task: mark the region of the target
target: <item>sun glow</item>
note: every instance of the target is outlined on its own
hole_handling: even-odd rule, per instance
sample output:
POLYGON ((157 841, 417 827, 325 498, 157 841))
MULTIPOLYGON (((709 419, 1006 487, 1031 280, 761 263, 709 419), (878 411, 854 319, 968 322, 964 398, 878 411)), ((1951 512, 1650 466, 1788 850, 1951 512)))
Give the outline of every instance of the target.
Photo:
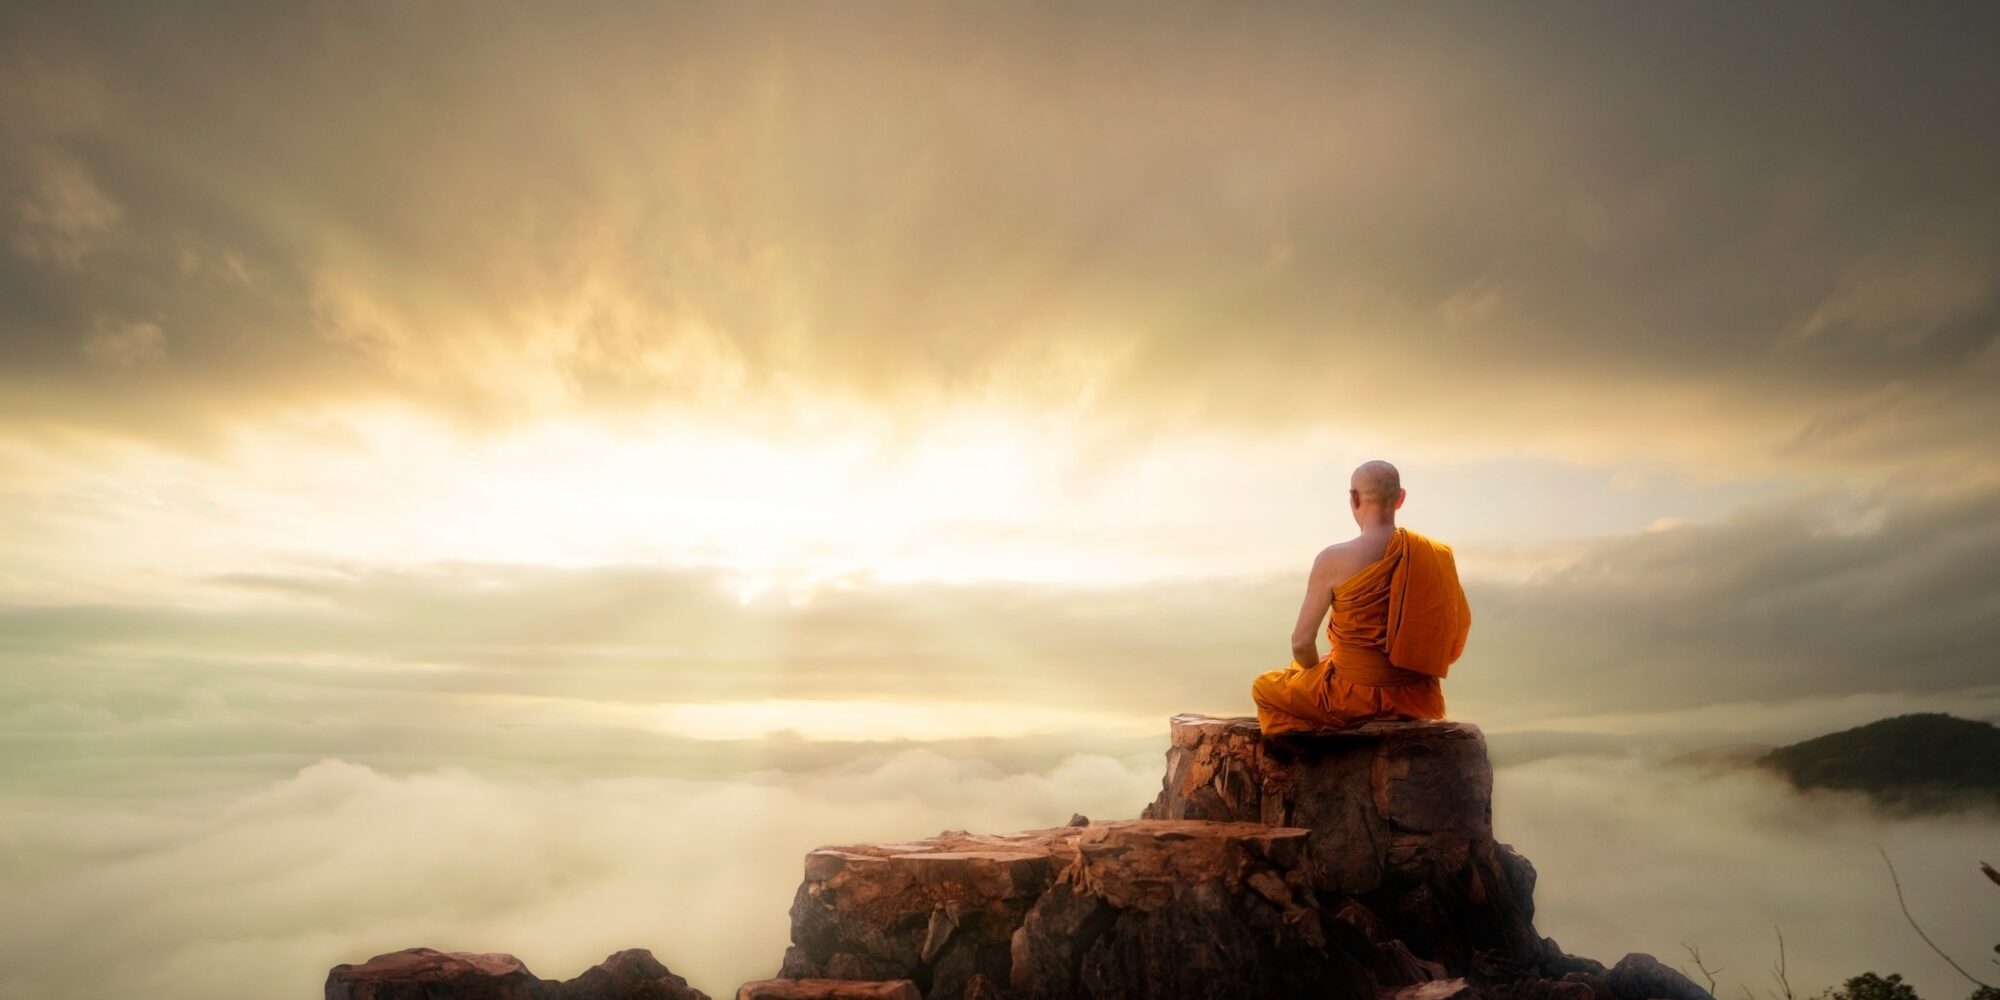
MULTIPOLYGON (((191 606, 240 604, 243 593, 212 585, 237 573, 344 573, 357 568, 415 568, 438 562, 486 562, 570 568, 605 565, 707 567, 722 571, 738 600, 799 602, 842 582, 1011 582, 1093 586, 1174 577, 1288 572, 1343 527, 1346 471, 1380 444, 1331 423, 1249 438, 1218 431, 1133 440, 1078 413, 968 402, 913 411, 809 400, 792 407, 657 413, 613 421, 576 415, 472 433, 412 409, 346 407, 236 428, 227 446, 202 459, 131 443, 78 437, 43 446, 16 442, 0 458, 0 485, 29 503, 11 535, 0 536, 0 596, 25 602, 173 597, 191 606)), ((1601 494, 1606 528, 1645 526, 1661 498, 1699 510, 1736 497, 1728 490, 1675 492, 1657 482, 1639 492, 1586 469, 1510 471, 1518 490, 1501 495, 1461 489, 1456 479, 1494 474, 1479 466, 1454 469, 1449 456, 1418 457, 1428 476, 1415 491, 1425 526, 1459 542, 1466 571, 1506 574, 1505 548, 1563 526, 1521 521, 1509 511, 1536 507, 1545 492, 1601 494)))
POLYGON ((1157 713, 1133 713, 997 700, 962 700, 946 698, 760 698, 690 701, 628 700, 558 696, 441 694, 437 709, 471 712, 494 724, 508 726, 563 725, 608 725, 635 728, 688 740, 755 740, 778 736, 814 741, 926 741, 1085 733, 1098 737, 1150 737, 1160 733, 1165 720, 1157 713))
POLYGON ((977 738, 1011 738, 1053 733, 1089 733, 1099 736, 1142 736, 1157 733, 1163 722, 1153 715, 1138 716, 1046 706, 980 702, 845 699, 829 701, 776 699, 753 701, 663 704, 644 711, 655 729, 666 733, 696 739, 754 739, 789 733, 803 739, 835 741, 890 740, 920 741, 977 738))
POLYGON ((23 572, 7 586, 35 599, 151 593, 222 574, 473 561, 572 567, 612 564, 709 566, 732 577, 739 600, 800 599, 840 580, 1111 583, 1187 573, 1255 571, 1293 562, 1291 533, 1312 530, 1322 498, 1270 490, 1297 464, 1298 443, 1194 438, 1127 448, 1065 415, 966 405, 915 418, 829 406, 788 422, 664 415, 614 424, 582 418, 546 419, 518 429, 472 434, 406 410, 344 410, 240 429, 228 447, 206 460, 102 440, 12 451, 2 464, 8 477, 46 500, 44 522, 5 541, 23 572), (1241 519, 1243 503, 1299 509, 1275 519, 1241 519))

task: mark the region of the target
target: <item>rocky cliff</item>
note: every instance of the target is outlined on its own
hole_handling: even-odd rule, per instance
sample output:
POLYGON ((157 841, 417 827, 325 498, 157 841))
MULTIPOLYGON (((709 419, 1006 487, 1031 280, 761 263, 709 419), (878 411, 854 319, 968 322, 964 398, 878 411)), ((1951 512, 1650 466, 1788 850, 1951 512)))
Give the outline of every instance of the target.
POLYGON ((503 953, 440 952, 426 947, 375 956, 364 964, 339 964, 330 969, 324 991, 326 1000, 709 1000, 643 949, 629 949, 615 953, 574 979, 562 982, 543 980, 531 973, 517 957, 503 953))
MULTIPOLYGON (((1644 954, 1628 955, 1613 967, 1567 954, 1532 927, 1535 869, 1491 830, 1492 773, 1482 734, 1474 725, 1445 721, 1371 723, 1346 730, 1263 738, 1253 719, 1174 718, 1162 792, 1140 817, 1002 834, 945 833, 915 841, 824 847, 809 853, 791 909, 792 939, 774 979, 743 985, 738 1000, 1019 1000, 1306 997, 1351 1000, 1714 1000, 1686 977, 1644 954)), ((334 968, 325 987, 328 1000, 471 997, 597 1000, 699 997, 643 951, 624 952, 566 984, 536 980, 512 957, 417 950, 334 968)))

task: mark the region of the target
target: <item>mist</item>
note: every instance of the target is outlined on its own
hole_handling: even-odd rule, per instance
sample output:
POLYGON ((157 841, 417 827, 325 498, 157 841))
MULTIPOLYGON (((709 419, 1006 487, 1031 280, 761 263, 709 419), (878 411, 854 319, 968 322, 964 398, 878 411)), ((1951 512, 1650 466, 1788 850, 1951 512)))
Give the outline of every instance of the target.
MULTIPOLYGON (((1049 737, 978 744, 717 742, 664 754, 661 772, 551 760, 534 770, 496 759, 394 766, 331 755, 266 778, 267 767, 228 753, 171 762, 130 758, 125 780, 8 794, 0 866, 0 994, 49 1000, 141 994, 173 1000, 251 993, 275 998, 315 996, 329 966, 408 947, 513 952, 544 978, 569 978, 619 948, 645 947, 708 994, 726 997, 740 981, 773 975, 788 939, 788 909, 806 851, 823 844, 916 837, 951 829, 997 832, 1062 824, 1076 811, 1100 820, 1131 817, 1158 792, 1165 733, 1104 751, 1065 753, 1091 740, 1049 737)), ((1538 867, 1538 928, 1571 952, 1609 961, 1642 950, 1696 974, 1681 945, 1693 944, 1720 977, 1717 995, 1764 994, 1782 929, 1792 986, 1807 994, 1863 971, 1900 972, 1931 1000, 1970 992, 1904 925, 1875 845, 1889 851, 1924 929, 1964 963, 1991 949, 2000 895, 1975 869, 2000 841, 2000 815, 1887 819, 1853 796, 1798 793, 1763 772, 1696 769, 1630 753, 1563 753, 1500 765, 1496 775, 1495 832, 1538 867)), ((1500 734, 1490 738, 1497 759, 1516 757, 1500 734)))

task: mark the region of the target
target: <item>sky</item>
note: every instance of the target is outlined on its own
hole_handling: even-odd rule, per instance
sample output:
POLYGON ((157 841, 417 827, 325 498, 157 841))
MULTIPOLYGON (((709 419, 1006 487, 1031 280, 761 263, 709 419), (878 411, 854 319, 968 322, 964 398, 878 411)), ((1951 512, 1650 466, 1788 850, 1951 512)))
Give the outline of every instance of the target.
POLYGON ((1409 493, 1401 523, 1454 545, 1475 615, 1466 654, 1446 682, 1447 714, 1482 727, 1498 763, 1497 829, 1541 868, 1539 926, 1578 953, 1722 956, 1724 992, 1764 994, 1780 924, 1796 985, 1899 970, 1931 1000, 1971 991, 1901 923, 1876 844, 1890 850, 1930 934, 1976 965, 2000 925, 2000 894, 1974 880, 2000 818, 1888 819, 1855 802, 1663 761, 1704 747, 1785 742, 1911 710, 2000 718, 2000 61, 2000 12, 1983 5, 1211 5, 600 4, 9 4, 0 14, 0 748, 0 893, 0 994, 206 996, 246 975, 272 996, 313 994, 329 965, 413 945, 514 952, 551 977, 640 945, 717 995, 776 967, 799 853, 824 843, 1134 815, 1156 788, 1170 713, 1247 714, 1250 677, 1285 663, 1302 577, 1319 547, 1345 537, 1347 473, 1367 458, 1395 461, 1409 493))

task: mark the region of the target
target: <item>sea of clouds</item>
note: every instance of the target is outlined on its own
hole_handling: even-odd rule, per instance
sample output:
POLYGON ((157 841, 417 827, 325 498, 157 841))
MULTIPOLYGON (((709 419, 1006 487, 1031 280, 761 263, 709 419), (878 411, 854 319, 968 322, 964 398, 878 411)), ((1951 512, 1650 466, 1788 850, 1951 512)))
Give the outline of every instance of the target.
MULTIPOLYGON (((8 783, 0 836, 0 995, 26 998, 316 996, 329 966, 407 947, 513 952, 544 978, 569 978, 619 948, 645 947, 713 996, 776 971, 804 851, 821 844, 933 834, 944 829, 999 831, 1062 824, 1074 811, 1102 819, 1133 816, 1158 790, 1164 741, 1040 738, 889 744, 655 739, 663 770, 504 758, 421 762, 387 744, 301 763, 237 754, 94 757, 61 788, 45 780, 8 783)), ((1765 995, 1782 930, 1791 984, 1806 994, 1863 971, 1900 972, 1931 1000, 1971 991, 1903 922, 1878 846, 1894 860, 1911 908, 1937 943, 1978 973, 2000 935, 2000 890, 1977 873, 1978 861, 2000 859, 2000 814, 1887 818, 1846 794, 1800 794, 1760 771, 1665 763, 1655 754, 1535 748, 1496 734, 1496 833, 1528 855, 1540 872, 1538 927, 1572 952, 1608 961, 1641 950, 1693 971, 1684 943, 1719 971, 1718 996, 1765 995)))

